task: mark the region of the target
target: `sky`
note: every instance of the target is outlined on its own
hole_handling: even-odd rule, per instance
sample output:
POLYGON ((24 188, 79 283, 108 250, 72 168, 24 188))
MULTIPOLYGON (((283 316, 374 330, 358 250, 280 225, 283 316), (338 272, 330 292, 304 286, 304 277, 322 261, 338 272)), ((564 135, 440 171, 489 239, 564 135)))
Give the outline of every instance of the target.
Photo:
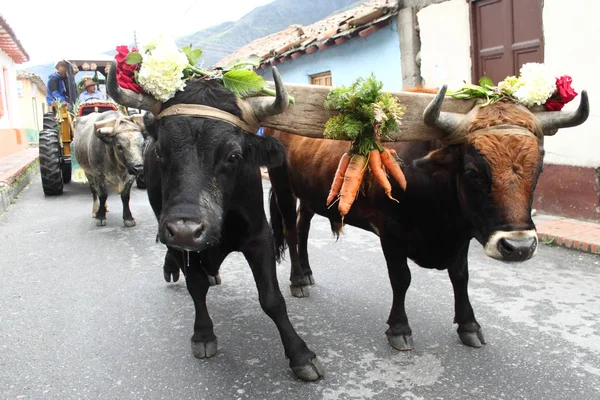
POLYGON ((87 58, 115 48, 118 45, 133 43, 133 32, 136 31, 138 43, 143 43, 152 39, 160 34, 171 36, 175 38, 228 21, 235 21, 257 7, 271 2, 274 0, 176 0, 156 1, 104 0, 98 2, 93 0, 79 1, 17 0, 1 0, 0 5, 0 13, 11 27, 29 55, 31 61, 20 66, 23 68, 53 62, 59 59, 87 58))

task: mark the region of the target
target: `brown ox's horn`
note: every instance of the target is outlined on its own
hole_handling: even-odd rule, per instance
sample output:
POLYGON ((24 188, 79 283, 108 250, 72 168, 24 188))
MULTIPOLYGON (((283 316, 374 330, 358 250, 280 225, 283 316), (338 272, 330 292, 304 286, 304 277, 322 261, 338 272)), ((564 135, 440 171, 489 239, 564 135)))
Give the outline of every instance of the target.
POLYGON ((581 97, 580 104, 576 111, 571 111, 567 112, 563 111, 543 112, 535 114, 540 123, 545 135, 551 135, 555 134, 557 129, 577 126, 583 124, 588 118, 590 111, 589 101, 587 91, 583 90, 581 93, 581 97))
POLYGON ((142 93, 137 93, 129 89, 122 88, 118 83, 116 67, 115 63, 112 63, 109 70, 106 82, 106 88, 108 95, 118 103, 127 107, 152 111, 155 106, 157 109, 160 102, 150 95, 142 93))
POLYGON ((441 110, 447 89, 447 85, 443 85, 435 97, 426 108, 423 114, 424 123, 428 126, 440 129, 447 133, 452 133, 461 123, 464 118, 464 115, 455 113, 443 112, 441 110))
POLYGON ((289 98, 287 90, 284 85, 281 77, 276 67, 272 67, 276 94, 274 101, 271 96, 252 97, 245 100, 252 108, 256 118, 259 122, 263 118, 283 113, 289 104, 289 98))

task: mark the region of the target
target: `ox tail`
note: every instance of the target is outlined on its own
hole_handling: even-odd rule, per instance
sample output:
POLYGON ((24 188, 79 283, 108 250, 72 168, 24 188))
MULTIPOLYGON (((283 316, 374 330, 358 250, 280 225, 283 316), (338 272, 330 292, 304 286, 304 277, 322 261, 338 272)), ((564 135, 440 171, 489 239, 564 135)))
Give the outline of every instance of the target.
POLYGON ((271 188, 270 193, 269 205, 270 209, 270 221, 274 242, 276 263, 280 263, 285 257, 285 252, 287 248, 287 243, 285 239, 285 230, 281 213, 278 206, 276 197, 273 188, 271 188))

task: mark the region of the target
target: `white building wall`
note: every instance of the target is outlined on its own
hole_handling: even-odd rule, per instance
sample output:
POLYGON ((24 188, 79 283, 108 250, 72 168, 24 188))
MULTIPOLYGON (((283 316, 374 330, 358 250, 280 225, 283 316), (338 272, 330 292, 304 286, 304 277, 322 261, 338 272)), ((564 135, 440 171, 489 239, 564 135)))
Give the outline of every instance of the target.
MULTIPOLYGON (((543 11, 543 27, 545 43, 545 63, 554 70, 557 75, 567 74, 573 77, 573 85, 579 93, 583 88, 589 93, 591 111, 590 116, 583 125, 559 131, 556 136, 547 138, 545 145, 546 154, 545 161, 549 163, 596 168, 600 166, 600 29, 597 22, 600 15, 600 2, 585 0, 545 0, 543 11)), ((562 110, 574 110, 580 102, 579 96, 562 110)))
POLYGON ((2 93, 2 101, 4 105, 4 115, 0 119, 0 129, 15 128, 21 128, 19 113, 19 109, 17 100, 16 85, 16 65, 12 59, 0 49, 0 86, 2 93))
POLYGON ((417 14, 421 40, 421 74, 424 79, 424 86, 431 88, 438 88, 447 83, 450 90, 461 87, 464 81, 471 82, 470 28, 469 21, 469 4, 464 0, 452 0, 438 4, 431 5, 420 10, 417 14))
MULTIPOLYGON (((566 74, 572 76, 575 89, 579 92, 583 89, 587 90, 590 98, 591 112, 589 119, 581 126, 562 130, 555 136, 545 138, 546 163, 596 168, 600 166, 600 54, 600 29, 597 24, 600 13, 600 1, 580 0, 544 0, 543 17, 543 28, 545 45, 544 52, 545 63, 559 76, 566 74)), ((417 15, 420 28, 421 42, 421 70, 426 86, 436 88, 447 82, 450 89, 461 87, 463 81, 471 82, 471 68, 469 4, 464 0, 450 0, 443 3, 431 5, 420 10, 417 15)), ((565 111, 575 109, 579 103, 579 96, 565 107, 565 111)))

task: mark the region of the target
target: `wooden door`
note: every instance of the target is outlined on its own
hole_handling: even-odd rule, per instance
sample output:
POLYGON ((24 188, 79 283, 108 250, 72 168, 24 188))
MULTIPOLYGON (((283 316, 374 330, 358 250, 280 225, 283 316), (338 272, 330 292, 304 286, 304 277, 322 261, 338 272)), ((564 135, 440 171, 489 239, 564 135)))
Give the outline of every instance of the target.
POLYGON ((495 84, 511 75, 518 75, 522 64, 530 62, 543 62, 544 57, 543 52, 542 12, 543 0, 471 0, 471 22, 473 61, 472 75, 473 82, 477 83, 482 76, 489 76, 495 84))

